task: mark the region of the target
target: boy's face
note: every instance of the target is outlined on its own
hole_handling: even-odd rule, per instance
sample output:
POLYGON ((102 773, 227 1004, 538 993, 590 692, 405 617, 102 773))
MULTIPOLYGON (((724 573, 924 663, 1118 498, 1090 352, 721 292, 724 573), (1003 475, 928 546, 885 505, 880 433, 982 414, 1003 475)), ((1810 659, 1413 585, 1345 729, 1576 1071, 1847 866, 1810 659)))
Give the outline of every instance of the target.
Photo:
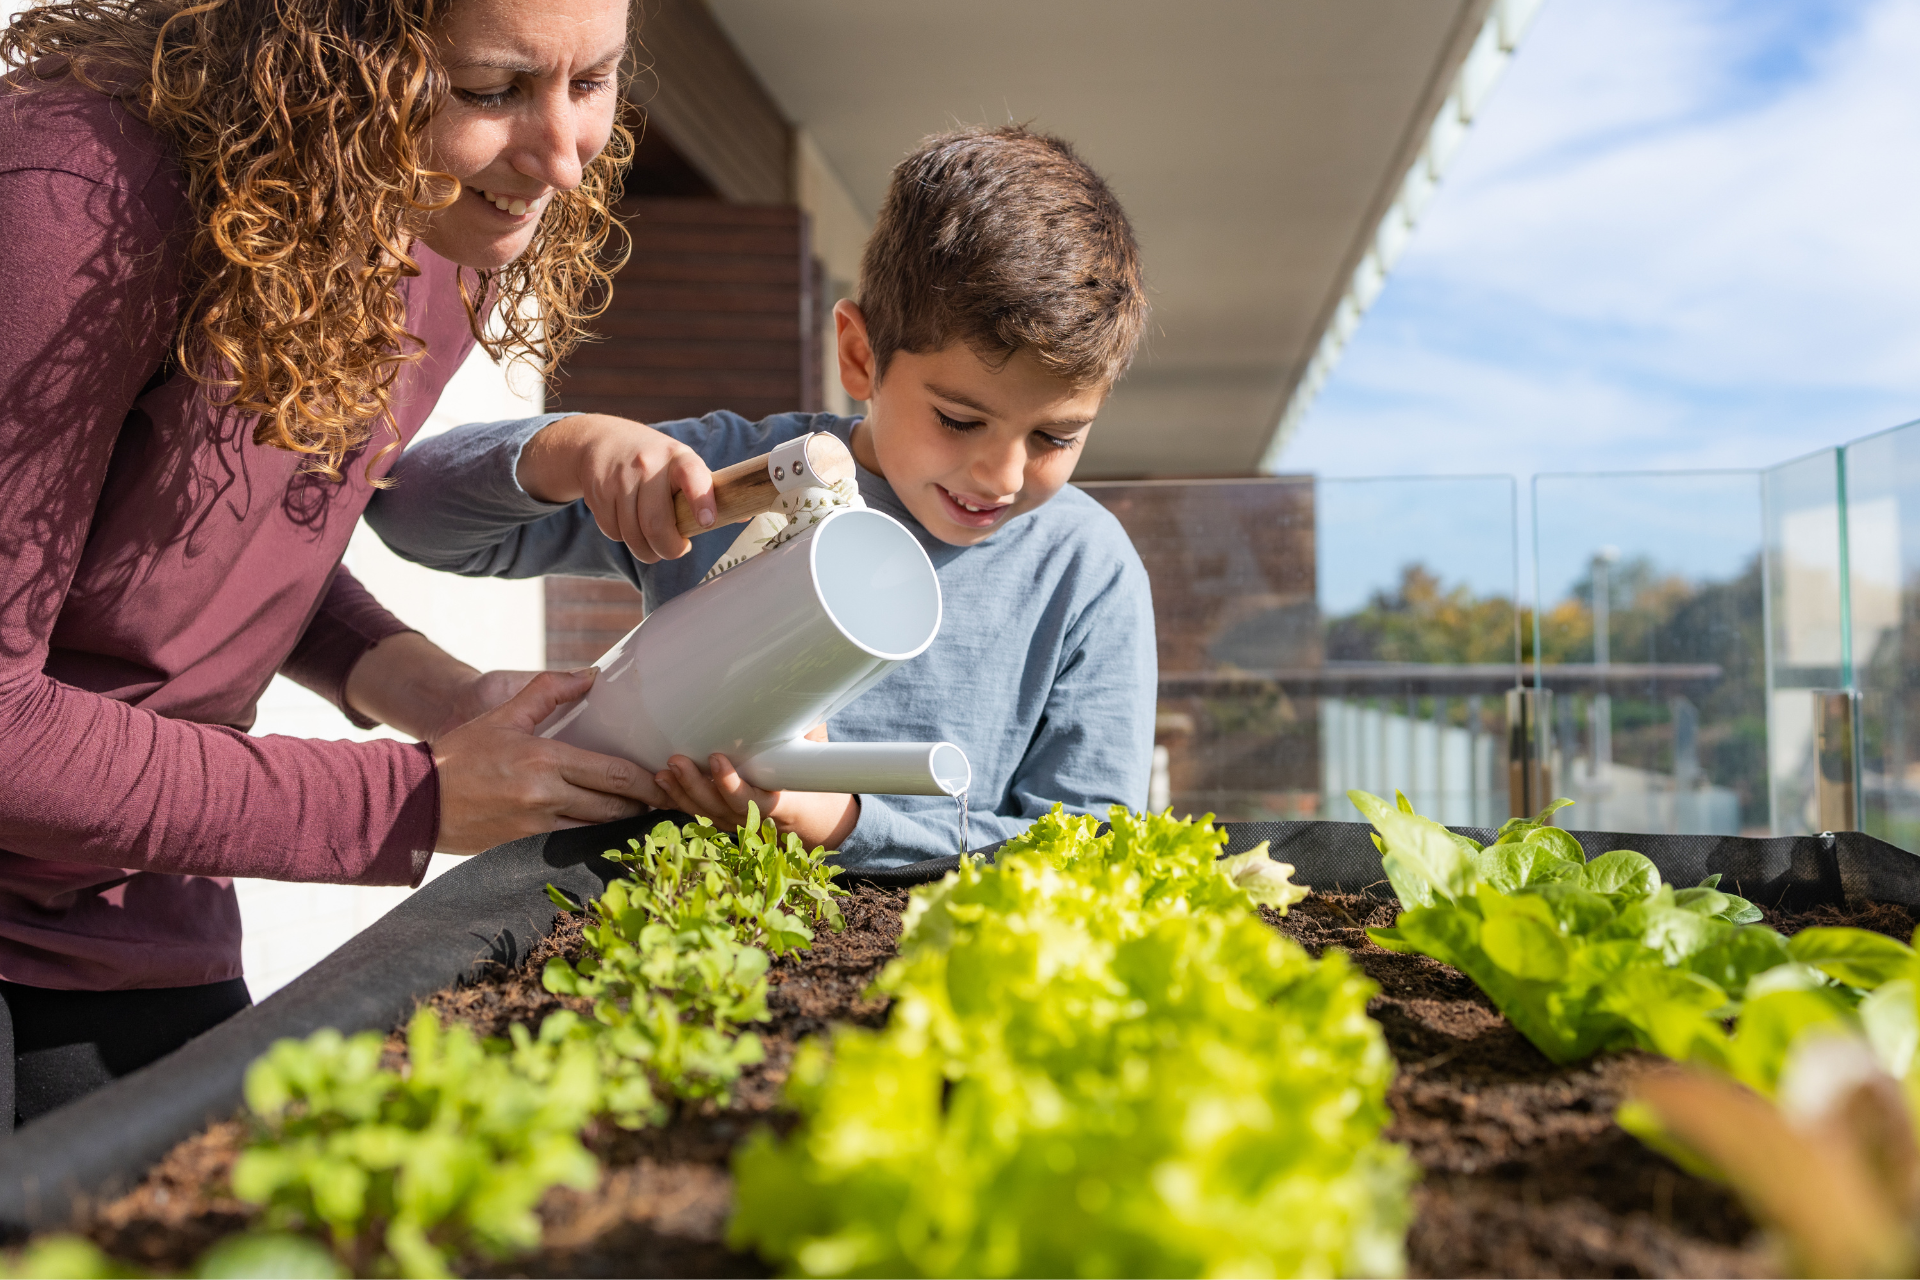
POLYGON ((984 540, 1010 520, 1045 503, 1070 479, 1107 388, 1080 389, 1045 371, 1029 353, 1017 353, 996 370, 963 342, 929 353, 896 352, 883 379, 876 380, 864 318, 852 301, 841 301, 835 309, 841 378, 850 397, 871 402, 868 415, 853 437, 856 460, 886 478, 905 506, 934 536, 951 545, 968 546, 984 540))

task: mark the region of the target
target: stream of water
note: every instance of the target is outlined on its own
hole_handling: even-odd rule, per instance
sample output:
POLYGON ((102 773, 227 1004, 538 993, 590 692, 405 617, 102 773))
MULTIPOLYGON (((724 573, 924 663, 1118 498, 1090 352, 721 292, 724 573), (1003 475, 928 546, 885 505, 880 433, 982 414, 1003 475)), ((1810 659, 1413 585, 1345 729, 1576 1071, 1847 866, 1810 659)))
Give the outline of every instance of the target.
POLYGON ((960 851, 962 855, 970 852, 968 792, 964 789, 954 794, 958 810, 960 842, 960 851))

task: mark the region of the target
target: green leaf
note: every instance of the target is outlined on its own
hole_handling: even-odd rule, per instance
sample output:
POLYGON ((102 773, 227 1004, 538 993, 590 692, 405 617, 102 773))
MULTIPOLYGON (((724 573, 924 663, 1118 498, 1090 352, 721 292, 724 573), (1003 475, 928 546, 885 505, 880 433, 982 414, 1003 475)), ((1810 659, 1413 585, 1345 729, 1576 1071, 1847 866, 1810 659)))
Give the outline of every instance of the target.
POLYGON ((1571 799, 1561 798, 1555 800, 1539 813, 1531 818, 1511 818, 1501 826, 1496 834, 1496 843, 1521 840, 1538 830, 1549 827, 1552 821, 1552 815, 1561 809, 1574 805, 1571 799))
MULTIPOLYGON (((1664 964, 1677 966, 1724 940, 1734 927, 1723 921, 1682 909, 1674 903, 1672 887, 1663 885, 1652 896, 1631 903, 1617 918, 1620 927, 1634 930, 1644 945, 1658 952, 1664 964)), ((1632 898, 1635 890, 1631 889, 1621 897, 1632 898)))
POLYGON ((60 1233, 34 1238, 21 1253, 9 1269, 4 1258, 0 1258, 0 1275, 43 1278, 50 1280, 113 1280, 145 1274, 111 1258, 90 1241, 76 1235, 60 1233))
POLYGON ((1911 1080, 1920 1050, 1920 1008, 1916 1008, 1916 982, 1903 978, 1890 981, 1867 995, 1858 1006, 1857 1013, 1876 1058, 1887 1072, 1897 1080, 1911 1080))
POLYGON ((1735 1000, 1743 998, 1749 982, 1757 975, 1789 961, 1790 957, 1785 939, 1771 929, 1759 927, 1731 929, 1721 938, 1689 956, 1684 963, 1688 969, 1712 981, 1735 1000))
POLYGON ((1850 986, 1870 990, 1895 979, 1914 977, 1916 970, 1916 954, 1913 948, 1885 935, 1856 928, 1816 927, 1802 930, 1787 941, 1788 951, 1794 959, 1810 965, 1850 986))
POLYGON ((1674 896, 1675 905, 1683 910, 1710 917, 1720 917, 1732 904, 1731 895, 1723 894, 1713 889, 1695 887, 1676 890, 1674 896))
POLYGON ((1544 849, 1552 858, 1560 862, 1580 866, 1586 862, 1586 854, 1576 838, 1569 832, 1558 827, 1541 825, 1527 832, 1518 843, 1544 849))
POLYGON ((1773 1095, 1788 1054, 1796 1040, 1812 1028, 1827 1026, 1846 1028, 1851 1011, 1846 1000, 1831 989, 1814 990, 1782 990, 1751 997, 1744 1003, 1727 1059, 1727 1070, 1743 1083, 1768 1096, 1773 1095))
POLYGON ((265 1280, 335 1280, 351 1274, 326 1247, 311 1239, 290 1233, 249 1231, 227 1236, 210 1248, 198 1261, 193 1274, 201 1280, 242 1280, 253 1276, 265 1280))
POLYGON ((1603 1007, 1634 1027, 1644 1047, 1681 1061, 1693 1056, 1698 1041, 1723 1039, 1719 1024, 1708 1017, 1727 1003, 1727 994, 1721 987, 1698 973, 1649 965, 1631 967, 1608 981, 1602 1000, 1603 1007))
POLYGON ((1493 844, 1468 856, 1480 880, 1503 893, 1512 893, 1532 885, 1562 882, 1577 879, 1583 865, 1583 861, 1567 858, 1548 843, 1529 840, 1493 844))
POLYGON ((1445 828, 1427 819, 1403 813, 1368 793, 1350 790, 1349 798, 1376 828, 1387 845, 1383 865, 1404 906, 1431 906, 1435 899, 1454 900, 1470 891, 1475 878, 1467 853, 1445 828))
POLYGON ((1569 949, 1555 928, 1529 916, 1518 914, 1504 914, 1486 920, 1480 930, 1480 945, 1493 962, 1516 977, 1529 981, 1554 982, 1564 977, 1569 969, 1569 949))
POLYGON ((1311 891, 1308 886, 1294 884, 1290 879, 1295 870, 1291 864, 1274 861, 1268 854, 1269 843, 1264 841, 1253 848, 1221 860, 1218 865, 1231 882, 1246 893, 1253 904, 1270 906, 1284 914, 1289 906, 1307 897, 1311 891))
POLYGON ((1369 937, 1390 950, 1415 950, 1458 968, 1466 968, 1479 953, 1479 921, 1466 912, 1447 905, 1428 908, 1417 908, 1400 914, 1392 930, 1369 930, 1369 937), (1402 945, 1390 946, 1389 937, 1402 945))
POLYGON ((317 1161, 305 1171, 305 1178, 310 1187, 314 1212, 340 1236, 352 1236, 364 1214, 369 1181, 367 1171, 344 1160, 317 1161))
POLYGON ((1650 860, 1637 852, 1619 850, 1605 853, 1585 864, 1579 879, 1582 886, 1599 893, 1619 895, 1630 898, 1648 897, 1657 892, 1661 885, 1658 871, 1650 860))

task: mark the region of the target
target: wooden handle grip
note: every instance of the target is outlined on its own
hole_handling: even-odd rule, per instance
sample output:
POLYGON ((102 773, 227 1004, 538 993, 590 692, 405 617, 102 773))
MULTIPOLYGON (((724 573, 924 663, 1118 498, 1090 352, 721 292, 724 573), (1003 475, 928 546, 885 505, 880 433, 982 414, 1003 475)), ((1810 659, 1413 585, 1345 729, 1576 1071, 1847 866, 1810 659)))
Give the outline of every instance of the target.
MULTIPOLYGON (((688 538, 727 525, 744 522, 765 511, 777 509, 780 492, 770 472, 769 454, 731 465, 713 474, 716 515, 713 525, 700 526, 686 495, 676 492, 674 496, 677 529, 688 538)), ((822 485, 855 477, 855 462, 847 446, 831 434, 820 432, 808 437, 804 451, 807 467, 822 485)))

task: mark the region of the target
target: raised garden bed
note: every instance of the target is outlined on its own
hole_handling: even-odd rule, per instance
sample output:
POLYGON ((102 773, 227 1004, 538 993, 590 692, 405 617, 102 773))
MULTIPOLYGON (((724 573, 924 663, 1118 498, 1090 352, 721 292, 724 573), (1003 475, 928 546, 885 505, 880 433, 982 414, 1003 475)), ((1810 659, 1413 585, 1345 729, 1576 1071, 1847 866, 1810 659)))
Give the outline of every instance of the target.
MULTIPOLYGON (((1269 922, 1315 953, 1330 945, 1345 948, 1382 990, 1369 1007, 1401 1069, 1390 1098, 1395 1118, 1387 1136, 1407 1146, 1424 1173, 1408 1243, 1408 1272, 1419 1275, 1777 1275, 1778 1262, 1728 1191, 1684 1173, 1617 1128, 1611 1117, 1633 1075, 1649 1060, 1622 1053, 1558 1068, 1523 1039, 1462 974, 1425 957, 1387 952, 1367 940, 1363 929, 1392 923, 1393 902, 1355 892, 1320 892, 1269 922)), ((726 1165, 733 1146, 757 1123, 781 1124, 779 1089, 797 1042, 839 1020, 881 1024, 887 1009, 862 994, 893 952, 907 890, 868 884, 845 901, 848 929, 773 965, 764 1063, 747 1069, 729 1107, 682 1103, 665 1126, 634 1132, 596 1127, 588 1143, 607 1169, 597 1192, 553 1191, 543 1205, 544 1248, 505 1267, 475 1263, 469 1273, 515 1275, 752 1275, 766 1272, 758 1259, 727 1250, 724 1238, 731 1186, 726 1165)), ((146 1268, 183 1269, 213 1240, 248 1223, 252 1213, 223 1192, 241 1129, 223 1121, 176 1145, 134 1190, 87 1213, 84 1230, 110 1253, 146 1268)), ((578 956, 581 917, 562 914, 549 937, 483 964, 471 979, 429 996, 428 1004, 485 1035, 500 1035, 514 1021, 533 1024, 566 1002, 540 986, 540 967, 552 955, 578 956)), ((1803 910, 1769 910, 1768 923, 1786 934, 1809 924, 1852 924, 1906 939, 1920 913, 1889 902, 1850 911, 1818 902, 1821 884, 1869 885, 1902 868, 1885 860, 1821 865, 1818 853, 1783 855, 1775 900, 1803 910)), ((1317 872, 1295 848, 1276 851, 1301 863, 1301 880, 1360 888, 1366 855, 1344 840, 1317 872)), ((1268 833, 1236 832, 1236 848, 1268 833)))
MULTIPOLYGON (((722 1241, 732 1193, 726 1165, 731 1148, 751 1126, 777 1117, 780 1087, 798 1041, 839 1021, 879 1025, 886 1006, 863 998, 863 992, 894 952, 907 891, 864 886, 843 902, 848 928, 841 934, 824 933, 813 948, 776 962, 770 973, 770 1022, 758 1027, 768 1058, 742 1076, 730 1107, 683 1103, 665 1127, 630 1132, 604 1125, 591 1132, 588 1144, 608 1169, 600 1189, 591 1195, 557 1188, 543 1207, 546 1249, 507 1268, 476 1266, 471 1274, 579 1276, 735 1276, 767 1274, 757 1259, 729 1251, 722 1241)), ((246 1225, 253 1215, 222 1190, 242 1135, 239 1123, 221 1123, 177 1146, 136 1190, 99 1209, 83 1228, 103 1249, 144 1267, 186 1269, 216 1237, 246 1225)), ((563 915, 552 935, 517 966, 489 965, 475 980, 434 995, 426 1003, 483 1035, 501 1035, 516 1021, 531 1024, 570 1002, 543 989, 539 970, 553 954, 578 959, 583 915, 563 915)), ((397 1035, 388 1041, 391 1054, 403 1052, 397 1035)))
MULTIPOLYGON (((1755 1276, 1775 1274, 1776 1262, 1731 1194, 1681 1171, 1614 1126, 1612 1114, 1642 1057, 1612 1054, 1574 1067, 1556 1067, 1516 1033, 1464 975, 1429 959, 1386 952, 1366 940, 1363 929, 1392 923, 1393 905, 1361 894, 1317 894, 1269 922, 1316 953, 1325 946, 1345 947, 1382 989, 1368 1011, 1382 1024, 1401 1071, 1390 1098, 1397 1118, 1388 1135, 1407 1146, 1425 1173, 1408 1242, 1410 1274, 1432 1276, 1755 1276)), ((757 1259, 727 1250, 722 1237, 731 1194, 726 1161, 734 1143, 755 1123, 779 1123, 779 1088, 797 1041, 839 1020, 879 1025, 887 1011, 861 994, 892 953, 907 892, 863 885, 847 903, 848 930, 775 965, 766 1062, 748 1070, 730 1107, 683 1106, 665 1128, 630 1133, 605 1127, 590 1142, 608 1172, 596 1193, 555 1190, 543 1208, 546 1248, 505 1268, 477 1267, 472 1274, 547 1276, 765 1275, 757 1259)), ((212 1240, 249 1222, 250 1212, 220 1190, 241 1130, 227 1122, 179 1145, 138 1189, 94 1213, 87 1234, 116 1256, 149 1268, 185 1269, 212 1240)), ((578 955, 580 917, 564 917, 554 935, 518 967, 492 966, 479 980, 433 996, 431 1005, 483 1034, 502 1035, 513 1020, 534 1023, 564 1002, 539 986, 539 968, 550 954, 578 955)), ((1768 920, 1785 933, 1811 923, 1850 924, 1910 937, 1916 913, 1885 904, 1856 914, 1828 908, 1768 920)))

